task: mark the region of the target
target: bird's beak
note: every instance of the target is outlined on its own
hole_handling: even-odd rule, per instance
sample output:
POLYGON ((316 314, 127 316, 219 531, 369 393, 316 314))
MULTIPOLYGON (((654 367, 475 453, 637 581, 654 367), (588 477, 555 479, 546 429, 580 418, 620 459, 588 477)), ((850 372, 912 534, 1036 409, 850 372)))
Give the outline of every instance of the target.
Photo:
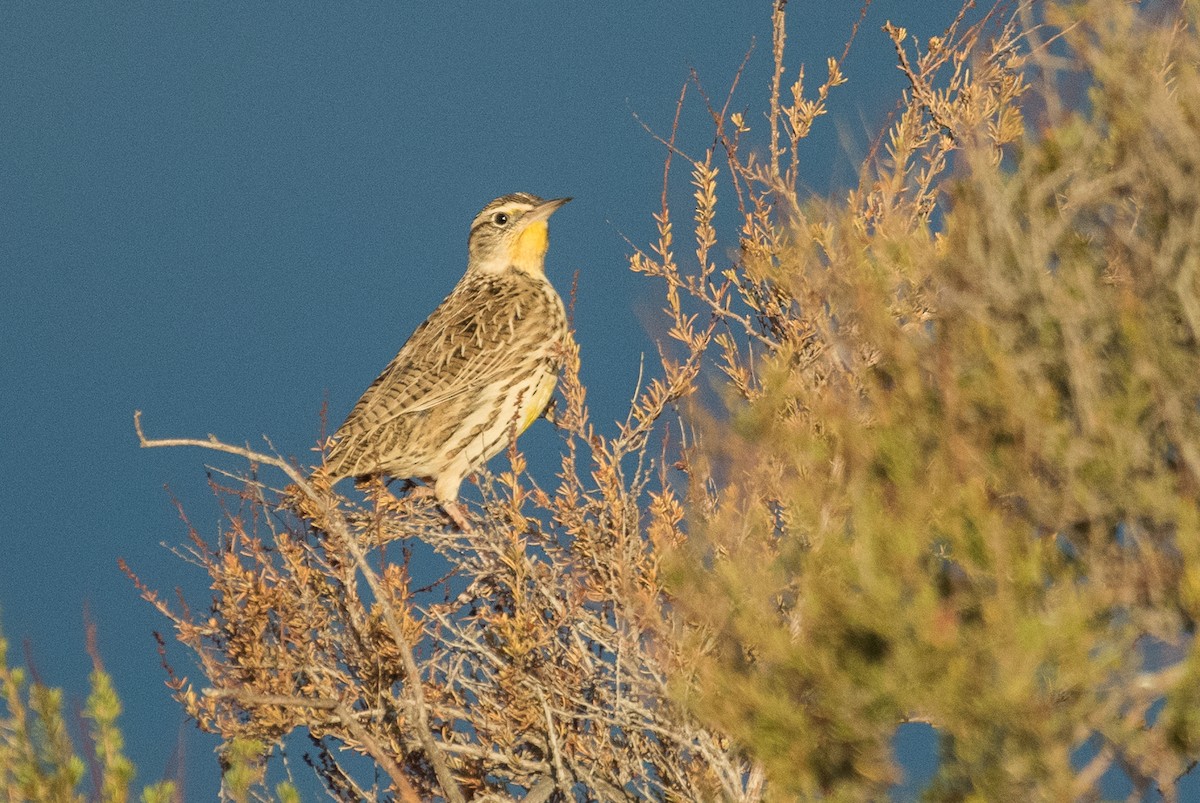
POLYGON ((546 221, 555 211, 573 199, 570 197, 546 200, 541 203, 525 215, 523 222, 527 225, 539 221, 546 221))
POLYGON ((548 227, 547 218, 572 198, 561 198, 544 201, 521 217, 521 230, 513 242, 510 257, 513 265, 530 273, 541 274, 543 270, 542 261, 548 246, 548 227))

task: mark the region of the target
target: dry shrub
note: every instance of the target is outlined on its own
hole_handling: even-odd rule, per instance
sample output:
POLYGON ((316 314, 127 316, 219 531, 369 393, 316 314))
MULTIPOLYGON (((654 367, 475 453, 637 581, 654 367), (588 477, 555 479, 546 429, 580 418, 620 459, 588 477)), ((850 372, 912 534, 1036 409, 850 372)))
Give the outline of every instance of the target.
POLYGON ((316 747, 308 760, 337 799, 463 800, 634 799, 756 799, 764 779, 732 745, 668 700, 670 680, 680 674, 683 653, 672 643, 659 562, 682 512, 672 498, 659 492, 661 463, 647 456, 648 437, 669 405, 691 389, 700 357, 646 384, 616 436, 604 437, 590 425, 578 374, 578 348, 570 347, 555 420, 564 437, 558 487, 545 491, 526 474, 523 454, 510 448, 508 471, 478 477, 483 501, 468 532, 458 532, 429 502, 396 498, 378 481, 367 487, 364 501, 354 501, 281 459, 212 441, 145 440, 146 445, 199 445, 240 455, 283 472, 294 484, 272 491, 252 476, 239 487, 216 489, 228 506, 227 524, 214 545, 194 530, 184 556, 208 572, 214 593, 211 607, 199 614, 184 603, 173 606, 135 577, 145 597, 174 623, 177 638, 196 655, 204 685, 171 675, 185 712, 230 747, 258 744, 267 755, 292 731, 306 732, 316 747), (447 565, 445 578, 419 588, 410 569, 413 560, 431 561, 435 552, 447 565), (340 755, 344 749, 370 758, 383 781, 377 782, 340 755), (646 505, 668 526, 645 532, 646 505))

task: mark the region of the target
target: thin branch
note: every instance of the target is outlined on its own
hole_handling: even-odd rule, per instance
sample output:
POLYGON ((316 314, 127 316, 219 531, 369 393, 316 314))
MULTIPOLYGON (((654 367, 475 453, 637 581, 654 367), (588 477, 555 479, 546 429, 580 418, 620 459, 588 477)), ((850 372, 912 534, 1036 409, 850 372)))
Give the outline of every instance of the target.
POLYGON ((223 443, 210 434, 209 439, 149 439, 145 437, 141 423, 141 411, 135 411, 134 422, 141 446, 146 448, 183 446, 198 447, 240 456, 251 461, 280 468, 311 499, 317 503, 324 517, 327 531, 344 545, 350 553, 356 567, 366 581, 381 611, 389 633, 399 649, 407 680, 405 688, 412 697, 417 720, 417 737, 433 768, 444 793, 451 803, 466 803, 464 798, 430 730, 429 709, 419 668, 414 658, 412 646, 404 635, 394 607, 339 508, 321 495, 296 468, 282 459, 223 443))
POLYGON ((381 766, 395 785, 404 803, 420 803, 420 798, 417 792, 402 770, 371 734, 357 722, 352 713, 345 705, 339 704, 335 710, 353 736, 381 766))
POLYGON ((541 688, 535 688, 536 693, 542 705, 547 727, 547 736, 551 750, 558 788, 569 800, 570 794, 570 778, 564 765, 557 735, 557 730, 549 703, 541 688))
POLYGON ((176 447, 197 447, 240 456, 252 462, 272 466, 280 469, 307 494, 316 499, 317 495, 305 476, 294 466, 281 458, 257 452, 245 447, 233 446, 220 441, 210 433, 207 440, 182 438, 162 439, 150 439, 145 436, 141 422, 142 411, 135 409, 134 416, 135 429, 141 448, 176 447))

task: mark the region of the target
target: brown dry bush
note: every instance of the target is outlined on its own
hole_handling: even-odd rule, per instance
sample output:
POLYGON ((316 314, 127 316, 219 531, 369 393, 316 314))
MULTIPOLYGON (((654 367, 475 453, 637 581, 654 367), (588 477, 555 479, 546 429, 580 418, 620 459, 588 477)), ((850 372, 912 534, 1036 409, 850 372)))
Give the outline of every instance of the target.
POLYGON ((361 502, 336 494, 284 459, 205 441, 287 475, 290 488, 273 491, 253 474, 233 490, 227 525, 214 544, 194 533, 188 555, 212 577, 213 604, 201 614, 141 587, 196 655, 203 681, 173 680, 185 711, 228 744, 257 744, 265 755, 295 730, 314 738, 317 771, 339 799, 716 800, 879 798, 899 776, 889 742, 901 722, 928 721, 944 740, 934 799, 1071 799, 1091 796, 1109 767, 1167 796, 1198 753, 1197 658, 1190 635, 1200 599, 1196 494, 1200 478, 1197 266, 1200 246, 1200 59, 1194 2, 1157 20, 1123 0, 1005 6, 968 20, 969 4, 941 37, 915 44, 901 27, 887 26, 909 87, 848 198, 819 203, 796 190, 803 141, 846 76, 834 58, 816 90, 785 70, 784 2, 774 6, 773 76, 762 124, 691 87, 713 115, 716 148, 690 159, 667 134, 668 171, 688 163, 694 192, 688 259, 679 260, 666 178, 656 242, 631 256, 631 268, 661 286, 670 328, 660 367, 612 435, 591 425, 572 347, 561 386, 562 462, 555 487, 538 487, 514 447, 506 471, 482 474, 472 532, 450 531, 437 513, 372 485, 361 502), (728 411, 677 417, 707 375, 720 375, 728 411), (449 567, 441 583, 416 588, 409 562, 431 548, 449 567), (719 196, 738 210, 732 259, 714 221, 719 196), (356 774, 340 750, 368 757, 380 780, 356 774))

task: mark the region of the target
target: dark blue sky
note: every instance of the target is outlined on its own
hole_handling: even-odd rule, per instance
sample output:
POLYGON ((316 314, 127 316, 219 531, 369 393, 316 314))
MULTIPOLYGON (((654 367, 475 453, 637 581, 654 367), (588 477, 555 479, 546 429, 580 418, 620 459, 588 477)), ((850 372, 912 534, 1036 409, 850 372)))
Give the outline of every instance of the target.
MULTIPOLYGON (((205 480, 204 464, 239 465, 196 450, 138 450, 131 424, 136 407, 152 436, 217 436, 258 445, 265 433, 282 453, 304 456, 317 439, 322 399, 327 398, 333 426, 463 272, 468 221, 492 197, 518 190, 577 199, 554 217, 547 272, 564 293, 579 270, 576 321, 594 419, 601 425, 622 416, 636 380, 639 358, 660 328, 656 286, 628 272, 626 237, 642 246, 652 237, 664 153, 632 115, 665 133, 690 67, 721 97, 753 39, 758 42, 735 104, 760 136, 770 64, 770 3, 684 3, 335 4, 331 3, 6 3, 0 6, 0 297, 0 516, 5 564, 0 572, 0 625, 16 646, 26 639, 44 682, 66 687, 76 705, 85 691, 84 605, 98 625, 99 645, 126 705, 124 723, 141 782, 162 777, 183 727, 190 800, 213 799, 218 780, 211 739, 186 724, 164 685, 151 632, 167 625, 141 601, 115 563, 122 556, 150 584, 167 592, 180 585, 196 604, 206 600, 204 576, 163 548, 186 539, 170 499, 177 495, 202 533, 212 536, 220 521, 205 480)), ((849 79, 804 151, 806 186, 819 194, 843 188, 902 86, 882 24, 888 18, 925 37, 940 31, 958 6, 956 0, 876 0, 845 69, 849 79)), ((789 68, 805 63, 814 89, 829 55, 840 55, 859 3, 791 3, 789 68)), ((705 113, 693 95, 680 143, 700 154, 712 139, 705 113)), ((532 462, 553 463, 556 434, 542 423, 522 439, 532 462)), ((684 204, 690 192, 682 171, 674 184, 684 204)), ((689 208, 679 206, 679 236, 689 208)))

